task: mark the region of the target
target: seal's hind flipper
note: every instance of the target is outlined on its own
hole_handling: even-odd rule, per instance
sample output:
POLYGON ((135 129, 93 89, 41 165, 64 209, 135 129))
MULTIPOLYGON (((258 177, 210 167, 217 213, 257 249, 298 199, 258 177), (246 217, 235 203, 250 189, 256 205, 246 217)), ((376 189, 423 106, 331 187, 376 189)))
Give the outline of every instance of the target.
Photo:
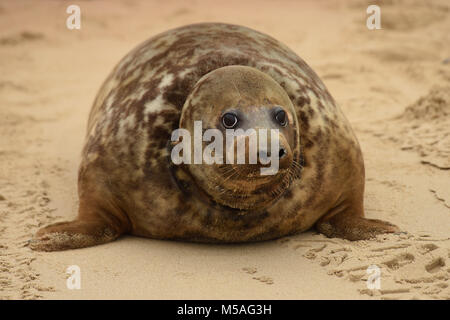
POLYGON ((105 243, 115 240, 123 231, 116 228, 104 221, 100 220, 75 220, 70 222, 62 222, 50 225, 39 230, 31 241, 30 244, 31 249, 39 251, 55 251, 79 248, 87 247, 105 243))
POLYGON ((388 222, 375 219, 367 219, 363 217, 347 214, 344 212, 335 215, 328 219, 327 218, 319 220, 316 224, 316 229, 321 233, 331 238, 334 237, 342 238, 353 241, 358 240, 363 240, 372 238, 379 234, 388 233, 392 233, 400 231, 398 227, 388 222))

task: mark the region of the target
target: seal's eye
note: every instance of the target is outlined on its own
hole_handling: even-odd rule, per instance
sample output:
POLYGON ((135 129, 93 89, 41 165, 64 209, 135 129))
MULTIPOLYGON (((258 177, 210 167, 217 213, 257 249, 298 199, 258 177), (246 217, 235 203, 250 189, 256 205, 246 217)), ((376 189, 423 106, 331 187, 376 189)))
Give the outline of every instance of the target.
POLYGON ((227 113, 222 116, 222 122, 225 128, 229 129, 233 128, 237 125, 238 121, 238 119, 236 115, 232 113, 227 113))
POLYGON ((285 112, 286 111, 280 110, 275 114, 275 118, 280 125, 283 126, 283 127, 287 125, 287 116, 285 112))

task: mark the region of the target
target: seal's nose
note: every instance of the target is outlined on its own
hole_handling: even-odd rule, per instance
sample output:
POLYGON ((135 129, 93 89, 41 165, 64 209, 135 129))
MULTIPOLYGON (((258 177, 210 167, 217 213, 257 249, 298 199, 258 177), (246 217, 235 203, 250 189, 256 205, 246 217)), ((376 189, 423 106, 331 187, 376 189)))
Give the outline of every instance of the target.
POLYGON ((280 168, 284 169, 289 167, 291 165, 292 159, 292 154, 290 150, 290 148, 285 145, 281 145, 279 149, 279 164, 280 168))

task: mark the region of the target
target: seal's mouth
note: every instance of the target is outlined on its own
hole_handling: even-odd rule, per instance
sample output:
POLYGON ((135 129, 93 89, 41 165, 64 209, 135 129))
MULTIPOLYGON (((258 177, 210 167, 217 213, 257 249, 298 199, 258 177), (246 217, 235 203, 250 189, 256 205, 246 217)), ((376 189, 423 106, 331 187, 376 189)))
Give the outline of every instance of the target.
POLYGON ((260 171, 261 165, 234 165, 222 165, 219 170, 220 173, 216 180, 215 194, 213 196, 214 200, 218 203, 234 209, 245 210, 256 210, 264 208, 268 206, 279 198, 285 191, 289 189, 294 180, 300 178, 301 170, 301 165, 294 160, 288 168, 280 168, 276 175, 262 175, 260 171))
MULTIPOLYGON (((249 164, 244 165, 223 165, 219 166, 219 171, 225 182, 230 179, 234 181, 239 180, 245 179, 258 180, 264 180, 269 181, 275 178, 271 175, 263 175, 261 172, 261 168, 269 168, 271 165, 249 164)), ((288 171, 285 169, 278 169, 276 175, 283 175, 288 171)))

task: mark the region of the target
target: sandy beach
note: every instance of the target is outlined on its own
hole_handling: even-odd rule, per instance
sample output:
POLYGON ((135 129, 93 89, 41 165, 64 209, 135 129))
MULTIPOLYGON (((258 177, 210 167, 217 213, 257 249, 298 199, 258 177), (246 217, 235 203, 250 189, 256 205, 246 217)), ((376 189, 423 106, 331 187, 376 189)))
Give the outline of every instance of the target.
POLYGON ((359 0, 343 1, 162 1, 14 1, 0 0, 0 299, 450 299, 450 1, 403 1, 399 0, 377 1, 381 9, 381 30, 368 30, 366 9, 372 2, 359 0), (53 222, 75 219, 77 212, 77 173, 90 107, 101 84, 118 61, 135 46, 152 36, 168 29, 195 22, 225 22, 243 25, 271 35, 286 44, 307 62, 321 78, 350 121, 361 145, 366 167, 365 213, 367 217, 390 221, 401 228, 402 233, 379 236, 375 239, 355 242, 325 237, 314 230, 273 241, 236 245, 212 245, 154 240, 125 235, 115 242, 89 248, 49 253, 32 251, 28 246, 29 240, 40 227, 53 222), (81 30, 68 30, 66 9, 72 3, 81 7, 81 30), (81 271, 81 290, 71 290, 66 287, 67 267, 78 265, 81 271), (377 265, 381 272, 380 289, 369 289, 367 267, 377 265))

